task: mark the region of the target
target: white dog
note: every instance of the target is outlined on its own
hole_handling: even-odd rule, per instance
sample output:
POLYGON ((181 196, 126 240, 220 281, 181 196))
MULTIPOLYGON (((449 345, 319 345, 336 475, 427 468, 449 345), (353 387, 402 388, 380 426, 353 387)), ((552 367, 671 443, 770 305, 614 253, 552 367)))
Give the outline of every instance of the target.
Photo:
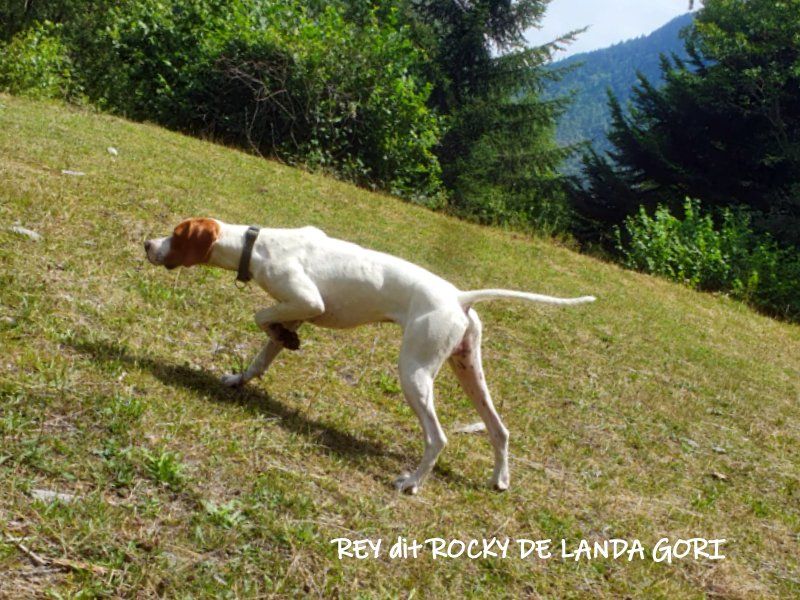
POLYGON ((508 432, 496 412, 485 381, 481 361, 481 323, 472 305, 483 300, 510 298, 561 305, 574 305, 595 301, 593 296, 565 299, 505 290, 461 291, 447 281, 405 260, 330 237, 317 228, 283 229, 261 229, 224 223, 214 219, 198 218, 181 221, 171 236, 144 242, 149 262, 171 268, 205 263, 238 272, 240 281, 252 279, 278 302, 255 313, 255 322, 271 337, 243 374, 224 375, 223 384, 237 387, 263 374, 282 348, 298 349, 299 341, 294 330, 304 322, 331 328, 349 328, 376 322, 394 322, 404 330, 398 366, 403 395, 420 420, 424 435, 424 452, 420 464, 412 474, 405 474, 396 481, 397 489, 415 494, 431 471, 447 440, 434 410, 433 381, 444 361, 448 360, 459 381, 485 423, 496 456, 492 483, 499 491, 509 488, 508 432))

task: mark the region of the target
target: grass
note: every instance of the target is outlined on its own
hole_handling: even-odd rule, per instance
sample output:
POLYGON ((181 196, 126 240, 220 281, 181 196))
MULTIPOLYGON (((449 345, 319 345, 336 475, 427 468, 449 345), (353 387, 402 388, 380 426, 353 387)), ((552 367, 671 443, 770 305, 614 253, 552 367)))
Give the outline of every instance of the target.
MULTIPOLYGON (((0 96, 0 573, 0 597, 256 597, 308 595, 358 597, 798 597, 800 588, 800 328, 770 320, 725 297, 706 295, 572 253, 548 242, 461 222, 332 180, 152 127, 54 104, 0 96), (419 459, 422 436, 393 379, 400 335, 390 324, 342 332, 302 328, 303 350, 281 356, 267 375, 238 392, 218 384, 221 373, 241 369, 262 341, 251 314, 269 300, 260 290, 234 288, 232 273, 199 268, 169 272, 146 265, 141 242, 192 214, 271 226, 317 225, 328 233, 409 258, 447 277, 463 289, 500 286, 561 295, 596 294, 599 303, 569 310, 501 302, 483 305, 485 366, 496 403, 511 431, 512 490, 500 495, 487 486, 493 459, 485 436, 453 434, 436 470, 418 497, 398 496, 390 482, 419 459), (458 559, 338 559, 331 539, 341 537, 393 540, 398 538, 514 538, 566 540, 640 539, 649 551, 660 538, 726 538, 725 561, 582 560, 458 559), (34 488, 72 494, 73 502, 34 500, 34 488), (8 230, 17 222, 43 235, 39 243, 8 230), (25 550, 43 559, 37 567, 25 550)), ((478 420, 450 373, 443 371, 437 382, 437 407, 446 430, 478 420)))

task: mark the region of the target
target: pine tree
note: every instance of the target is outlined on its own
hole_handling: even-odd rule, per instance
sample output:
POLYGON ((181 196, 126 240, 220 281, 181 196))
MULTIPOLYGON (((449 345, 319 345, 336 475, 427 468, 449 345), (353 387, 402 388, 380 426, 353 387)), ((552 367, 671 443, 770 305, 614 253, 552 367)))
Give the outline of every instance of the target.
POLYGON ((486 222, 518 222, 549 230, 564 230, 570 217, 563 190, 564 182, 556 168, 573 149, 557 147, 554 137, 556 119, 563 110, 566 100, 542 101, 539 94, 547 77, 559 77, 559 72, 547 72, 542 68, 555 48, 569 42, 577 32, 571 33, 542 47, 528 48, 523 33, 540 22, 550 0, 416 0, 411 6, 433 59, 431 78, 436 81, 431 100, 441 113, 447 116, 449 126, 437 152, 442 169, 444 182, 451 192, 451 206, 458 212, 486 222))
POLYGON ((592 153, 585 157, 586 182, 576 188, 572 197, 579 213, 594 224, 594 233, 605 231, 642 205, 651 208, 660 202, 677 209, 685 196, 700 198, 708 206, 743 206, 757 212, 757 224, 786 242, 800 243, 800 104, 800 0, 707 0, 697 17, 695 27, 684 34, 689 59, 684 61, 674 57, 661 60, 666 84, 658 89, 644 77, 640 77, 629 113, 614 98, 610 99, 613 121, 609 139, 614 147, 607 158, 592 153))

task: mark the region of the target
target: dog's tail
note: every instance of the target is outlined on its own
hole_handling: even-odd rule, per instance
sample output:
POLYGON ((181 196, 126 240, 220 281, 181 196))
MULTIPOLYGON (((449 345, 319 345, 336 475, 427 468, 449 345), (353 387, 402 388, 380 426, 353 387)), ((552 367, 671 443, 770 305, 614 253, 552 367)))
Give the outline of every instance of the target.
POLYGON ((588 296, 566 299, 537 294, 501 289, 487 289, 483 290, 477 290, 460 292, 458 299, 462 307, 468 307, 475 303, 488 300, 499 299, 518 299, 541 303, 557 305, 576 305, 594 302, 597 299, 593 296, 588 296))

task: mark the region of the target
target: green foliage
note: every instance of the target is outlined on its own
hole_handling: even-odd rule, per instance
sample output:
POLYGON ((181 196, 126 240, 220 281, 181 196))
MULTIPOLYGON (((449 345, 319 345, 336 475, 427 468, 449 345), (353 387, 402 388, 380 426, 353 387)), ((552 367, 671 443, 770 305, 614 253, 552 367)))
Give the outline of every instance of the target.
POLYGON ((572 39, 570 34, 542 47, 528 49, 523 33, 542 19, 547 3, 540 0, 481 0, 467 4, 441 0, 425 0, 413 4, 418 25, 427 32, 428 49, 435 62, 432 102, 448 117, 448 128, 438 149, 445 184, 451 192, 450 204, 456 213, 487 223, 510 223, 550 231, 563 231, 569 221, 569 210, 562 191, 564 182, 556 169, 572 149, 558 149, 553 140, 556 120, 564 105, 563 99, 544 102, 539 98, 544 79, 555 75, 545 73, 543 66, 555 45, 572 39))
POLYGON ((377 383, 378 387, 387 395, 395 395, 400 394, 402 390, 396 378, 385 373, 380 373, 377 383))
POLYGON ((155 0, 126 0, 115 4, 86 22, 76 18, 68 23, 78 64, 85 80, 87 92, 98 105, 132 118, 155 120, 174 127, 180 127, 183 115, 180 109, 181 96, 192 83, 195 67, 204 57, 208 37, 222 24, 221 5, 213 0, 192 0, 173 4, 155 0))
POLYGON ((143 451, 144 463, 145 468, 148 474, 152 479, 169 487, 174 489, 178 489, 185 483, 184 467, 180 460, 180 456, 173 452, 166 450, 162 450, 155 452, 146 451, 143 451))
MULTIPOLYGON (((731 256, 748 232, 741 218, 736 218, 727 210, 723 215, 723 221, 720 231, 716 231, 714 222, 710 214, 702 214, 699 202, 687 200, 684 205, 684 218, 680 219, 673 215, 667 207, 659 205, 652 218, 642 206, 639 213, 624 220, 627 243, 622 243, 620 230, 617 231, 619 249, 624 256, 626 266, 685 283, 693 287, 711 290, 719 290, 732 283, 735 276, 732 271, 731 256)), ((736 287, 742 286, 741 281, 736 280, 736 287)))
POLYGON ((27 15, 35 24, 38 14, 61 15, 63 34, 87 97, 99 107, 136 119, 152 121, 246 147, 260 153, 334 172, 344 177, 431 204, 439 203, 440 169, 433 148, 440 138, 440 120, 426 104, 432 87, 416 75, 426 55, 411 42, 409 31, 399 23, 396 11, 384 11, 379 20, 376 10, 361 10, 358 24, 345 20, 343 7, 319 6, 312 2, 191 0, 169 3, 158 0, 125 0, 109 6, 92 1, 85 11, 74 10, 74 3, 58 3, 63 10, 41 8, 27 15))
POLYGON ((71 63, 60 34, 60 27, 49 22, 45 21, 17 34, 7 43, 0 46, 0 90, 10 93, 35 98, 65 98, 70 95, 72 82, 71 63))
POLYGON ((406 31, 390 21, 380 24, 373 14, 359 27, 347 22, 332 5, 313 14, 299 5, 263 4, 244 15, 237 25, 220 34, 211 56, 194 79, 199 83, 186 98, 196 127, 227 138, 244 139, 254 148, 271 151, 289 160, 299 156, 312 166, 336 171, 355 181, 377 185, 400 195, 427 200, 435 199, 439 186, 439 166, 432 150, 439 137, 439 119, 426 105, 431 86, 418 82, 411 72, 424 57, 410 42, 406 31))
POLYGON ((244 521, 245 517, 238 502, 234 500, 220 504, 212 501, 202 500, 202 506, 210 522, 224 529, 232 529, 236 527, 244 521))
MULTIPOLYGON (((547 83, 544 95, 546 99, 571 95, 571 101, 564 113, 559 119, 556 137, 560 144, 575 144, 588 141, 596 152, 604 152, 611 149, 607 134, 611 119, 607 93, 609 91, 617 98, 622 106, 627 106, 639 72, 650 81, 662 83, 661 56, 674 54, 682 58, 687 58, 680 34, 683 29, 693 23, 693 14, 689 13, 676 18, 649 35, 643 36, 602 49, 571 56, 553 63, 549 68, 553 70, 567 70, 561 78, 547 83)), ((571 174, 580 173, 581 156, 570 157, 565 170, 571 174)))
MULTIPOLYGON (((634 92, 634 105, 629 114, 615 98, 611 103, 613 123, 609 138, 614 147, 609 159, 592 154, 586 160, 589 183, 577 192, 577 207, 615 203, 614 189, 627 188, 616 216, 632 206, 654 207, 685 195, 701 198, 710 206, 742 205, 757 213, 753 224, 785 243, 800 244, 800 55, 796 41, 800 36, 800 0, 708 0, 696 18, 696 26, 685 38, 689 60, 663 59, 662 70, 667 84, 658 89, 643 76, 634 92)), ((589 209, 583 213, 592 219, 602 211, 589 209)), ((611 222, 601 216, 601 226, 611 222)))
POLYGON ((563 180, 557 171, 558 165, 567 153, 553 143, 553 129, 549 116, 543 121, 533 118, 532 114, 548 108, 533 98, 527 98, 515 103, 498 101, 471 105, 458 113, 456 126, 450 132, 448 141, 453 143, 454 138, 460 135, 466 138, 456 142, 464 147, 465 153, 450 164, 451 186, 454 192, 450 205, 460 214, 488 224, 509 224, 519 227, 531 227, 545 233, 559 233, 569 229, 571 216, 563 190, 563 180))
POLYGON ((710 213, 702 213, 699 202, 686 199, 683 208, 683 219, 674 216, 666 206, 659 206, 652 217, 642 206, 637 214, 626 218, 623 229, 616 229, 617 246, 626 266, 687 284, 698 289, 730 292, 735 297, 742 299, 767 312, 791 319, 800 318, 800 298, 796 295, 800 285, 800 254, 780 248, 769 235, 754 233, 749 215, 743 211, 721 210, 717 225, 710 213))

